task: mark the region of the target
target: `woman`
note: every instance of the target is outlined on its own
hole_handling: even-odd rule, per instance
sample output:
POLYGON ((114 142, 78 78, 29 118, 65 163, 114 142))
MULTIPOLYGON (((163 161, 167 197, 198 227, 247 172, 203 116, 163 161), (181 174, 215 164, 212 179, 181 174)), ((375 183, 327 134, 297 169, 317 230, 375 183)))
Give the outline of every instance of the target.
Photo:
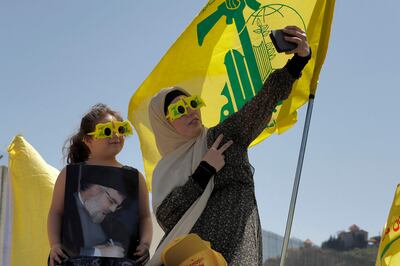
MULTIPOLYGON (((159 247, 161 251, 166 243, 178 236, 189 232, 198 234, 201 238, 211 243, 211 247, 222 254, 230 265, 262 265, 262 247, 261 230, 254 188, 253 171, 248 159, 247 149, 250 143, 260 134, 267 124, 278 102, 288 98, 293 84, 300 76, 311 55, 305 32, 294 26, 288 26, 283 31, 293 37, 286 37, 286 40, 297 44, 297 48, 287 53, 296 54, 284 67, 271 74, 257 95, 237 112, 216 126, 208 129, 202 125, 199 108, 204 104, 198 96, 191 96, 183 89, 176 87, 161 91, 152 99, 149 109, 150 120, 156 139, 156 143, 162 158, 158 163, 153 174, 153 209, 160 225, 167 235, 159 247)), ((157 252, 150 264, 156 265, 155 259, 159 256, 157 252)))

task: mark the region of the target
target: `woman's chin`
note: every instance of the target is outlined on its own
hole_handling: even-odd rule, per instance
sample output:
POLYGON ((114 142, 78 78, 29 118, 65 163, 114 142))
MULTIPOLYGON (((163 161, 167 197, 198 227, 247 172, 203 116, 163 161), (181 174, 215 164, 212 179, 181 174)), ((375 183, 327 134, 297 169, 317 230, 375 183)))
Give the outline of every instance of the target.
POLYGON ((197 137, 201 134, 203 126, 200 122, 200 121, 195 124, 192 124, 192 125, 190 129, 190 137, 197 137))

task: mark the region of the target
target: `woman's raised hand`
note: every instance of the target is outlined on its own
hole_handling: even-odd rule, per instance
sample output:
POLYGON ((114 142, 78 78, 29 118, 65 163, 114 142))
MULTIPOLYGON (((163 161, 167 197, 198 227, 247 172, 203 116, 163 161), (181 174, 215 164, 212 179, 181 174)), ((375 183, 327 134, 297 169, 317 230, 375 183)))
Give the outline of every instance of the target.
POLYGON ((285 40, 293 43, 297 44, 297 46, 294 50, 286 52, 286 54, 290 54, 297 53, 299 56, 304 57, 308 56, 310 53, 310 48, 308 43, 306 34, 303 30, 296 26, 288 26, 283 29, 284 30, 282 31, 291 36, 285 36, 285 40))

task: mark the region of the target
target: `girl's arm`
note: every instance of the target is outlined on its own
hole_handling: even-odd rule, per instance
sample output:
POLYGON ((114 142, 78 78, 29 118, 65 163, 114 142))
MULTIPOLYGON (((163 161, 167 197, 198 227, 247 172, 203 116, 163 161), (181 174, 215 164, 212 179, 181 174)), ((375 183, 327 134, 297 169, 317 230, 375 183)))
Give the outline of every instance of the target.
POLYGON ((149 196, 144 176, 139 172, 139 212, 140 244, 146 244, 149 248, 151 243, 153 232, 152 223, 150 211, 149 206, 149 196))
POLYGON ((152 222, 151 217, 149 206, 149 202, 148 193, 144 176, 139 172, 139 232, 140 239, 139 240, 139 244, 133 256, 137 256, 138 258, 136 261, 139 265, 146 262, 149 258, 149 250, 153 234, 152 222))
POLYGON ((56 181, 53 192, 52 200, 48 216, 47 228, 48 230, 48 236, 51 249, 50 254, 50 266, 54 265, 54 260, 61 263, 61 259, 67 257, 63 252, 61 248, 61 224, 62 218, 64 211, 64 199, 65 189, 66 171, 65 167, 60 173, 56 181))

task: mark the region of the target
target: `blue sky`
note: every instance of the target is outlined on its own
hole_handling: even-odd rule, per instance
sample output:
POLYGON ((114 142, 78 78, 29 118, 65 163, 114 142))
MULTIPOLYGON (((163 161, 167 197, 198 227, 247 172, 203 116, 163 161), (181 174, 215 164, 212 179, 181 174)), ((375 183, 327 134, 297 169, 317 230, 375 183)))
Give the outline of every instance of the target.
MULTIPOLYGON (((0 0, 0 105, 3 111, 0 134, 0 154, 6 155, 6 148, 15 134, 22 134, 39 152, 47 162, 59 169, 63 168, 61 149, 64 142, 77 128, 82 115, 94 104, 100 102, 106 103, 126 116, 130 97, 155 66, 171 45, 203 6, 205 1, 172 0, 168 1, 100 1, 0 0)), ((308 238, 319 244, 340 230, 344 230, 355 223, 372 235, 378 235, 385 222, 400 175, 399 170, 400 130, 397 105, 400 94, 397 80, 399 56, 397 48, 400 38, 396 31, 400 23, 398 13, 400 3, 394 0, 383 1, 378 5, 369 4, 365 1, 337 1, 329 50, 321 75, 315 102, 293 227, 292 235, 301 239, 308 238)), ((258 204, 263 228, 280 234, 284 231, 303 127, 306 107, 299 111, 299 121, 291 130, 280 136, 274 136, 250 150, 250 159, 256 170, 255 179, 258 204)), ((124 150, 119 157, 121 162, 143 170, 137 135, 127 140, 124 150)), ((0 164, 7 164, 7 157, 0 160, 0 164)))

